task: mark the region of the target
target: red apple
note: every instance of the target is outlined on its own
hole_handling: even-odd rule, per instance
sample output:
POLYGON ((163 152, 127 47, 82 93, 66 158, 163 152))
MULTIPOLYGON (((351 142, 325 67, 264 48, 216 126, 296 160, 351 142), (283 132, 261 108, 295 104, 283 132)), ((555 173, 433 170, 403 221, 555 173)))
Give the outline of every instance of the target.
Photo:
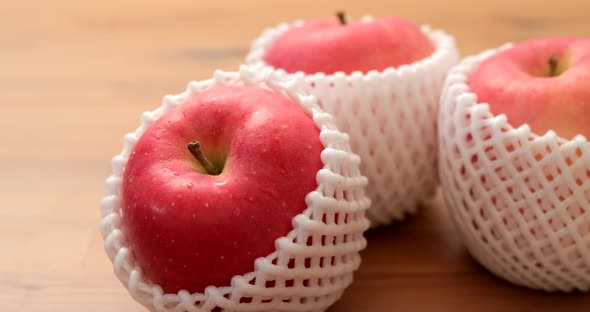
POLYGON ((403 218, 409 213, 415 213, 420 203, 433 195, 436 184, 436 116, 442 82, 448 70, 459 58, 454 39, 445 32, 417 26, 401 18, 390 17, 374 20, 365 17, 362 22, 347 23, 341 13, 338 18, 328 18, 304 23, 282 24, 266 31, 254 41, 246 60, 249 66, 255 70, 260 77, 268 77, 294 85, 317 97, 321 108, 334 116, 335 123, 342 130, 349 133, 352 150, 362 157, 361 171, 369 178, 368 196, 373 200, 367 215, 373 226, 384 225, 403 218), (391 168, 396 166, 404 168, 403 172, 391 168))
POLYGON ((558 135, 568 139, 580 133, 590 139, 590 124, 587 118, 590 114, 590 38, 569 38, 545 38, 522 43, 494 55, 479 65, 469 77, 468 84, 472 92, 476 94, 479 102, 488 103, 493 114, 505 114, 509 122, 516 127, 527 123, 533 132, 541 134, 553 129, 558 135))
POLYGON ((561 134, 573 135, 587 131, 588 127, 584 125, 585 111, 590 103, 587 90, 588 84, 590 47, 588 40, 579 38, 548 38, 524 43, 511 48, 492 50, 467 58, 451 70, 446 81, 441 98, 438 123, 440 176, 442 187, 449 211, 461 237, 472 254, 493 273, 515 284, 548 291, 590 290, 590 259, 587 255, 590 245, 586 244, 590 235, 590 195, 588 191, 590 143, 581 136, 567 142, 553 132, 539 133, 553 128, 561 134), (530 131, 506 131, 527 122, 539 136, 531 135, 530 131), (506 114, 493 118, 492 114, 506 114), (580 116, 573 114, 577 110, 580 116))
POLYGON ((373 70, 381 71, 389 67, 394 67, 415 62, 432 54, 434 50, 434 45, 420 29, 417 25, 398 17, 387 17, 368 22, 356 22, 346 23, 343 15, 339 14, 340 21, 336 18, 328 18, 307 22, 301 27, 297 27, 281 35, 267 52, 264 59, 267 64, 291 73, 299 71, 309 74, 321 72, 327 74, 331 74, 341 71, 347 74, 357 71, 366 72, 373 70))
POLYGON ((202 292, 206 286, 229 286, 232 276, 253 271, 255 258, 266 256, 275 250, 274 240, 287 234, 292 228, 292 219, 306 208, 305 196, 317 187, 316 174, 323 166, 319 155, 324 148, 319 139, 319 130, 309 115, 298 106, 284 97, 261 87, 249 86, 218 86, 191 98, 184 104, 168 112, 152 124, 141 137, 133 149, 125 169, 123 183, 122 228, 137 262, 148 279, 162 286, 165 292, 171 293, 183 289, 193 292, 202 292))

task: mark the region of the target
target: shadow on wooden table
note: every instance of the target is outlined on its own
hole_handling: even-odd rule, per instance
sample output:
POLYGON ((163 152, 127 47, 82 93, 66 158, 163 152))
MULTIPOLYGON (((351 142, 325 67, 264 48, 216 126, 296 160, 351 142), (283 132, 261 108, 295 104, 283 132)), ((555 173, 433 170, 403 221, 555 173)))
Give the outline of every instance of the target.
POLYGON ((342 297, 329 311, 333 312, 354 311, 515 311, 590 311, 590 295, 578 293, 570 294, 553 294, 534 291, 512 285, 495 277, 476 262, 462 245, 447 216, 440 194, 430 206, 421 208, 417 215, 387 227, 368 231, 366 236, 370 245, 362 252, 363 262, 355 277, 355 281, 342 297))

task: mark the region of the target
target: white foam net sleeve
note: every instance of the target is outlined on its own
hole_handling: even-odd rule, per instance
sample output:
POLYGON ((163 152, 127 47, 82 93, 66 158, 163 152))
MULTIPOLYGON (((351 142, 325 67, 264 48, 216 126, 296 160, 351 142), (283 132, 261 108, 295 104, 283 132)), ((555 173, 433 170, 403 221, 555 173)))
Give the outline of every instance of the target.
MULTIPOLYGON (((337 126, 350 135, 352 150, 363 158, 360 171, 370 179, 367 192, 373 203, 367 214, 373 226, 390 223, 394 220, 401 219, 408 213, 414 213, 418 205, 433 196, 437 183, 436 121, 440 92, 448 69, 458 61, 459 55, 453 38, 444 32, 433 30, 425 25, 421 29, 435 45, 435 52, 426 59, 396 68, 389 68, 383 71, 357 72, 347 75, 342 72, 329 75, 321 73, 307 75, 302 72, 288 73, 265 63, 264 56, 277 38, 290 29, 302 26, 303 22, 299 21, 292 24, 283 24, 265 31, 253 43, 246 61, 248 65, 260 75, 289 82, 318 97, 324 110, 334 116, 337 126)), ((364 17, 365 22, 371 21, 371 17, 364 17)))
POLYGON ((550 291, 590 290, 590 143, 580 135, 570 141, 560 138, 552 130, 541 136, 531 132, 528 124, 515 128, 508 123, 505 115, 492 115, 487 103, 478 103, 476 94, 471 93, 466 82, 469 74, 484 60, 498 51, 491 50, 474 57, 467 58, 451 70, 444 86, 439 115, 439 165, 442 187, 451 217, 466 245, 474 257, 493 273, 515 284, 550 291))
POLYGON ((333 122, 331 115, 320 110, 315 97, 303 95, 278 83, 260 80, 243 66, 239 73, 216 72, 214 79, 190 83, 184 94, 165 96, 162 105, 154 111, 143 113, 141 124, 135 132, 125 135, 123 152, 112 159, 113 173, 106 181, 106 194, 101 203, 102 220, 100 226, 106 252, 113 263, 115 274, 127 288, 132 297, 149 309, 158 312, 187 311, 191 312, 216 310, 231 311, 322 311, 339 299, 345 288, 353 281, 353 273, 361 263, 359 252, 367 245, 362 233, 370 226, 364 214, 371 204, 364 191, 368 179, 359 172, 360 157, 351 151, 348 135, 339 131, 333 122), (121 194, 122 178, 126 162, 134 145, 148 127, 164 113, 184 103, 188 98, 209 89, 215 85, 258 85, 283 95, 303 107, 311 116, 320 130, 320 139, 325 148, 320 155, 324 166, 317 174, 318 187, 306 196, 307 208, 292 219, 293 229, 284 237, 275 240, 276 251, 271 254, 257 259, 254 264, 254 271, 240 276, 234 276, 227 287, 208 286, 203 293, 190 293, 184 290, 177 293, 164 293, 161 287, 146 280, 137 264, 121 230, 121 194))

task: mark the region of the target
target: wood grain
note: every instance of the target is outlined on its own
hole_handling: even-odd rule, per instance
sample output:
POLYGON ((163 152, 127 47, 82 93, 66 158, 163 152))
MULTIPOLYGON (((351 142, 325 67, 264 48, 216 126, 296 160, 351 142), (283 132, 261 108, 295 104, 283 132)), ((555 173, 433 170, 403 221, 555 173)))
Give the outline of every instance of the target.
MULTIPOLYGON (((122 148, 122 134, 136 128, 141 111, 155 108, 164 94, 181 92, 189 80, 209 78, 215 69, 233 70, 238 67, 252 40, 265 27, 300 18, 306 19, 331 14, 337 9, 346 9, 353 18, 368 13, 405 16, 419 23, 427 23, 455 34, 463 54, 471 54, 506 42, 550 35, 590 35, 590 2, 584 0, 551 2, 498 0, 484 3, 462 0, 432 1, 323 1, 185 0, 172 2, 136 0, 68 1, 0 0, 0 155, 0 311, 15 312, 72 311, 144 311, 129 296, 113 275, 111 265, 104 254, 98 228, 98 203, 103 193, 103 181, 110 171, 109 159, 122 148)), ((356 275, 356 282, 331 311, 590 311, 590 296, 582 294, 563 295, 535 292, 512 286, 490 275, 468 255, 448 221, 440 195, 433 203, 423 208, 417 216, 388 228, 370 231, 367 236, 371 245, 363 252, 364 263, 356 275)))

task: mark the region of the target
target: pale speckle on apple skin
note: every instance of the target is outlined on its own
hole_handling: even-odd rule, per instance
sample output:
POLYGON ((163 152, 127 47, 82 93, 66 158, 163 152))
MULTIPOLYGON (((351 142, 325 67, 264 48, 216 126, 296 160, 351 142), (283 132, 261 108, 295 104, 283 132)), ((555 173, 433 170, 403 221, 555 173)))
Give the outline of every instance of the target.
POLYGON ((220 259, 223 260, 226 258, 224 256, 220 256, 220 259))
POLYGON ((190 189, 193 187, 193 183, 191 182, 190 182, 185 186, 188 186, 186 187, 190 189))
POLYGON ((237 242, 236 241, 232 241, 234 242, 232 243, 235 248, 237 246, 237 242))
POLYGON ((283 201, 281 204, 284 208, 285 207, 287 206, 286 202, 283 201))
POLYGON ((209 207, 209 205, 206 201, 204 204, 205 207, 209 207))
POLYGON ((156 217, 154 216, 152 216, 152 220, 156 220, 156 217))
POLYGON ((311 150, 312 148, 312 146, 308 144, 307 147, 307 148, 311 150))
POLYGON ((177 204, 174 202, 172 202, 171 205, 173 207, 177 204))
POLYGON ((171 264, 173 261, 173 260, 174 259, 170 258, 168 259, 171 264))
POLYGON ((287 173, 286 172, 285 169, 280 169, 280 173, 283 174, 287 173))
POLYGON ((171 241, 171 244, 174 244, 175 242, 175 240, 173 238, 171 241))
POLYGON ((288 125, 284 124, 280 126, 282 127, 280 128, 284 129, 288 128, 288 125))
POLYGON ((193 219, 196 219, 196 214, 193 213, 192 216, 193 219))
POLYGON ((254 197, 249 197, 249 201, 251 202, 254 202, 255 198, 254 200, 254 197))

